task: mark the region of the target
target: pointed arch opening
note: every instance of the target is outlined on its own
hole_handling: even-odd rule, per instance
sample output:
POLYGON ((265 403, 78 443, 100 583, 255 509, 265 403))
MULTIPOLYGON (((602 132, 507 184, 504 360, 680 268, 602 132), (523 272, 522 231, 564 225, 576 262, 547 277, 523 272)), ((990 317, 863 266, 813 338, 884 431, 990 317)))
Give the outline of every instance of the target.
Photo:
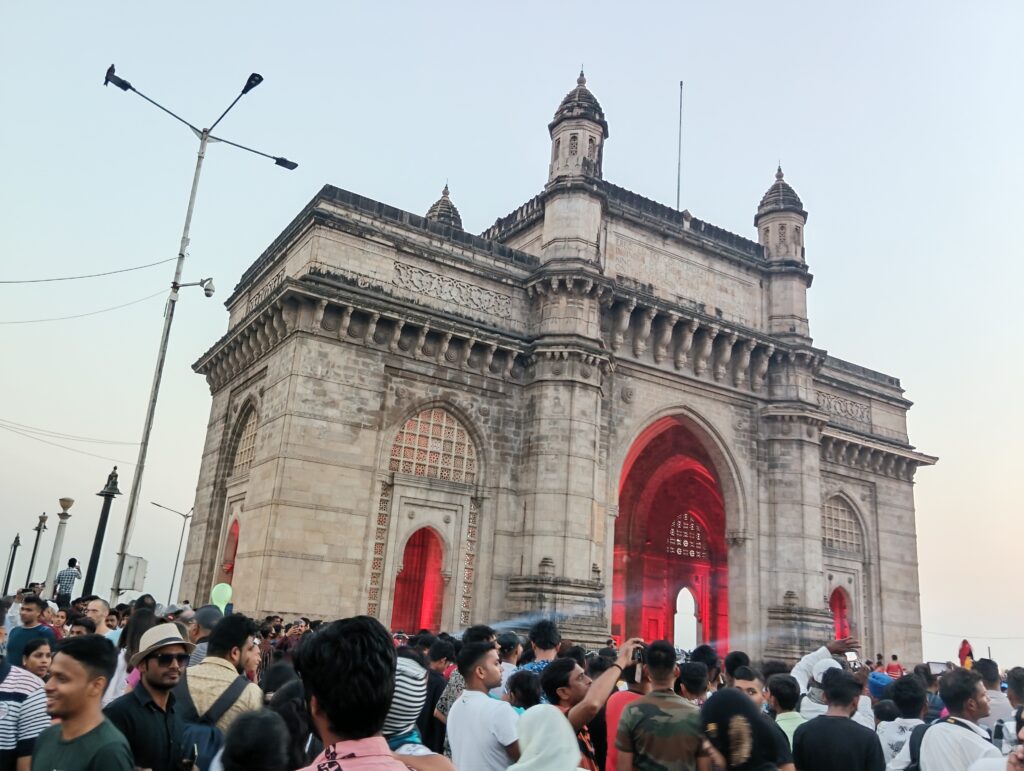
POLYGON ((220 573, 217 580, 213 583, 226 583, 231 584, 233 579, 240 532, 240 527, 238 519, 234 519, 229 527, 225 541, 222 557, 220 564, 220 573))
POLYGON ((644 431, 627 453, 620 481, 619 514, 615 528, 612 621, 612 634, 620 638, 638 634, 648 639, 676 639, 679 616, 677 603, 683 589, 692 597, 695 644, 711 642, 728 647, 728 570, 725 534, 726 515, 719 473, 708 451, 687 420, 679 415, 661 418, 644 431))
POLYGON ((836 587, 829 598, 829 606, 833 616, 834 632, 835 639, 840 640, 851 636, 850 608, 851 602, 849 595, 842 587, 836 587))
POLYGON ((427 629, 434 633, 440 630, 444 588, 444 579, 442 571, 444 548, 440 537, 431 527, 424 527, 415 531, 405 544, 400 571, 396 579, 391 624, 393 629, 413 633, 421 629, 427 629))
POLYGON ((236 434, 237 438, 229 476, 233 477, 247 473, 251 468, 255 453, 256 436, 258 428, 258 416, 255 407, 250 403, 244 409, 236 424, 236 434))
POLYGON ((682 587, 677 596, 676 601, 673 636, 673 641, 676 647, 683 650, 690 651, 699 645, 703 636, 699 619, 696 599, 692 591, 687 587, 682 587))

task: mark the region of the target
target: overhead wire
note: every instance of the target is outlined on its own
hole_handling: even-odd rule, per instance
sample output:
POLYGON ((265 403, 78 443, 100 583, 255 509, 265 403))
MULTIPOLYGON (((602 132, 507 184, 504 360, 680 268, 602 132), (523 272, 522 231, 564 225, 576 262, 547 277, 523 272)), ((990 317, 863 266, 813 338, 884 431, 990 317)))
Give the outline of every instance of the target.
POLYGON ((12 432, 25 438, 29 438, 42 443, 76 453, 127 465, 135 465, 133 462, 101 455, 70 447, 35 436, 4 425, 0 425, 0 429, 12 432))
POLYGON ((997 636, 978 634, 950 633, 936 632, 922 629, 922 633, 927 634, 952 638, 968 639, 972 638, 986 640, 1001 640, 1005 641, 1012 640, 1023 640, 1024 636, 997 636))
POLYGON ((21 320, 10 320, 0 321, 0 325, 11 325, 37 323, 76 319, 100 314, 124 308, 154 298, 168 290, 162 288, 160 291, 132 301, 123 304, 85 313, 70 315, 68 316, 21 320))
POLYGON ((138 270, 166 263, 177 259, 177 257, 171 257, 166 259, 142 265, 126 268, 92 274, 34 279, 4 280, 0 280, 0 284, 22 284, 41 283, 85 279, 100 277, 138 270))
POLYGON ((139 442, 129 442, 76 435, 53 431, 32 426, 0 417, 0 426, 13 427, 28 433, 37 434, 57 439, 86 442, 100 444, 123 445, 130 445, 137 446, 139 442))

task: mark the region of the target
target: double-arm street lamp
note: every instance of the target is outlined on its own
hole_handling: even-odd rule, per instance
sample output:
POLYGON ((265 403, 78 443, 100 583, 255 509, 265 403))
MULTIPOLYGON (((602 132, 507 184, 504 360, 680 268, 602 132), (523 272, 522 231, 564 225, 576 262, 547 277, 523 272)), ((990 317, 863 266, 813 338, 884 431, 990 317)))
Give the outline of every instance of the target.
POLYGON ((168 598, 168 605, 173 604, 173 594, 184 536, 188 520, 193 516, 194 506, 186 513, 181 512, 171 508, 155 502, 151 502, 152 505, 176 514, 183 519, 181 532, 178 549, 175 559, 174 567, 170 584, 168 598))
POLYGON ((211 142, 221 142, 245 151, 273 160, 276 165, 289 170, 295 169, 297 164, 283 157, 273 156, 212 134, 213 130, 242 97, 264 81, 261 75, 252 72, 238 95, 209 128, 200 129, 136 89, 131 83, 115 74, 115 68, 112 64, 105 73, 104 86, 111 84, 123 91, 135 93, 189 128, 199 140, 199 149, 172 283, 164 314, 164 322, 138 456, 130 490, 124 527, 111 594, 112 604, 117 601, 128 547, 132 532, 155 411, 168 345, 169 336, 179 289, 186 286, 202 286, 207 297, 213 295, 213 281, 209 278, 186 284, 181 283, 183 265, 189 242, 189 234, 199 180, 207 145, 211 142))

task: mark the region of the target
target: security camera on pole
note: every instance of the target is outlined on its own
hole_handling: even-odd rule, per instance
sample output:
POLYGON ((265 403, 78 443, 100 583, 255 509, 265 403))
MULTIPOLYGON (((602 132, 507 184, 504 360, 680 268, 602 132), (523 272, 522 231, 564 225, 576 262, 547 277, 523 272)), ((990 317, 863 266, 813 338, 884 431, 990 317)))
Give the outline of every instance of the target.
POLYGON ((212 279, 208 278, 192 283, 181 283, 184 261, 189 242, 190 228, 202 165, 209 142, 221 142, 272 160, 277 165, 289 170, 295 169, 297 164, 285 158, 272 156, 249 147, 212 135, 212 131, 240 99, 264 80, 257 72, 250 75, 240 93, 209 128, 200 129, 140 92, 129 82, 116 75, 113 63, 106 72, 104 86, 112 84, 123 91, 135 93, 188 127, 200 140, 198 153, 176 264, 175 272, 165 310, 163 327, 154 376, 146 412, 138 456, 129 496, 125 521, 111 593, 111 604, 116 603, 121 591, 121 582, 137 506, 166 354, 171 326, 180 288, 188 286, 201 286, 206 296, 211 297, 214 291, 212 279))

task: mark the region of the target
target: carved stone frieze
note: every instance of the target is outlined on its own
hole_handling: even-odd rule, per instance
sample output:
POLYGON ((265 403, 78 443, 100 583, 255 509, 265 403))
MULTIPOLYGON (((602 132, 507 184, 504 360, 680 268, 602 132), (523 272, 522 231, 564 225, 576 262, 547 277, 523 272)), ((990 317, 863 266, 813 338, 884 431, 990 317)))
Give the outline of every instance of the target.
POLYGON ((491 290, 437 273, 430 272, 414 266, 395 261, 392 283, 397 287, 408 290, 468 309, 493 315, 502 318, 511 318, 511 297, 491 290))

